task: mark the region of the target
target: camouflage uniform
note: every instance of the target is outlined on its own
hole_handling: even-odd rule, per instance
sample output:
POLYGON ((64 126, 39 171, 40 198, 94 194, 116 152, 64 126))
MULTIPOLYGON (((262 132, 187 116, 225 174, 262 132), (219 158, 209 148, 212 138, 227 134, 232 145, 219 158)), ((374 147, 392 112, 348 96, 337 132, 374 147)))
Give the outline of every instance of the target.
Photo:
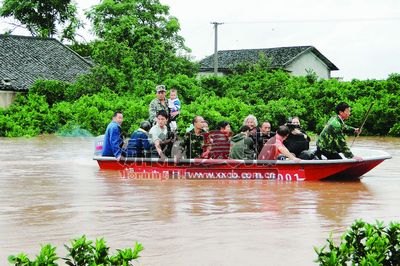
POLYGON ((230 151, 229 158, 234 159, 244 159, 253 160, 255 156, 254 142, 252 138, 251 137, 247 137, 244 133, 240 133, 232 137, 231 141, 233 145, 230 151))
POLYGON ((157 97, 156 99, 152 100, 149 106, 149 122, 153 125, 155 125, 157 121, 156 114, 161 110, 165 110, 167 113, 169 118, 170 112, 170 111, 167 105, 167 100, 165 100, 164 105, 161 102, 157 97))
POLYGON ((201 158, 203 152, 204 140, 204 131, 199 135, 194 134, 194 129, 190 130, 192 131, 186 132, 186 133, 183 140, 180 145, 182 150, 185 150, 186 158, 188 159, 201 158))
POLYGON ((331 118, 325 126, 319 137, 317 141, 317 146, 322 153, 326 153, 333 154, 343 153, 346 158, 353 158, 354 156, 350 149, 347 145, 345 138, 345 133, 349 134, 350 133, 354 133, 355 129, 352 127, 345 124, 339 116, 336 116, 331 118))

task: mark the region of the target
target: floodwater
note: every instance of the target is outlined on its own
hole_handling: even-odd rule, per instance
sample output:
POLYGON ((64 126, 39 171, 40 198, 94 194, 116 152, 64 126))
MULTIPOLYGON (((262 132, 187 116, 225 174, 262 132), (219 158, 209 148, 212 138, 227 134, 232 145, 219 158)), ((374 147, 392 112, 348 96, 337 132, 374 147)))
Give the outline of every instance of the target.
POLYGON ((39 252, 41 244, 50 243, 57 247, 58 254, 64 256, 66 251, 63 245, 84 234, 91 239, 104 237, 113 251, 118 248, 132 247, 135 241, 142 243, 145 249, 137 265, 315 265, 316 256, 313 246, 323 247, 331 231, 336 239, 358 218, 372 223, 378 220, 386 222, 400 221, 400 138, 359 138, 353 147, 366 147, 385 150, 394 156, 365 175, 361 182, 293 182, 252 180, 238 181, 199 180, 195 181, 175 180, 135 180, 123 178, 118 171, 100 171, 96 162, 92 160, 94 138, 70 138, 50 136, 28 139, 22 138, 12 139, 0 138, 0 265, 7 265, 7 255, 25 252, 32 258, 39 252))

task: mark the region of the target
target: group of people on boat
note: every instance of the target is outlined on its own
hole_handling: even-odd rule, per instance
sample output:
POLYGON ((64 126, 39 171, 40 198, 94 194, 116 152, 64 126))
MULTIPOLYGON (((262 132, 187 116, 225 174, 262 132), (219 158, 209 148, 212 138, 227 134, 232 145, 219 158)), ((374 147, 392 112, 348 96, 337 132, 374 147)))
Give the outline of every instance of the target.
POLYGON ((346 125, 344 121, 350 116, 351 108, 347 103, 341 102, 336 107, 336 115, 330 119, 318 137, 316 151, 310 151, 310 137, 302 130, 299 117, 292 117, 283 125, 279 126, 275 133, 271 131, 271 125, 270 121, 264 121, 259 127, 257 119, 254 115, 249 115, 244 119, 243 124, 238 133, 233 135, 229 121, 220 121, 214 130, 209 130, 207 121, 201 116, 194 116, 191 125, 187 128, 182 140, 178 141, 178 129, 176 121, 181 111, 181 103, 175 89, 170 89, 170 98, 166 99, 166 87, 159 84, 156 88, 157 97, 149 104, 149 119, 141 123, 139 129, 132 133, 131 137, 127 143, 123 140, 121 126, 124 115, 120 112, 115 112, 111 122, 105 132, 102 151, 102 156, 113 156, 118 160, 125 157, 179 158, 194 159, 198 158, 209 159, 284 160, 292 160, 298 162, 303 159, 342 159, 341 153, 346 158, 362 159, 354 156, 347 144, 345 138, 345 133, 352 133, 359 134, 362 130, 346 125))

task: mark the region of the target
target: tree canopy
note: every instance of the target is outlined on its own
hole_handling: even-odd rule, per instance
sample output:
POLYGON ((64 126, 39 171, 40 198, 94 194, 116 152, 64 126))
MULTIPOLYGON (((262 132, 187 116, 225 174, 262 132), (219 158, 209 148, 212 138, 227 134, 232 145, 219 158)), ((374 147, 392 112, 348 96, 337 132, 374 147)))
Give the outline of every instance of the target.
POLYGON ((158 0, 103 0, 100 4, 93 6, 91 10, 86 13, 93 26, 93 31, 99 39, 94 44, 92 57, 98 65, 107 66, 107 71, 103 67, 102 75, 106 75, 111 71, 121 74, 130 88, 137 86, 137 82, 143 80, 149 80, 156 82, 163 80, 166 76, 181 73, 191 76, 196 72, 193 64, 184 54, 190 50, 184 44, 184 38, 178 34, 180 26, 177 18, 169 15, 169 7, 161 4, 158 0))
POLYGON ((0 8, 0 16, 5 17, 12 17, 20 22, 23 26, 27 28, 33 36, 44 37, 55 37, 56 34, 59 34, 61 39, 65 39, 74 40, 76 31, 81 25, 81 23, 77 16, 77 9, 76 4, 71 1, 73 0, 54 0, 50 1, 36 0, 4 0, 2 5, 0 8))
MULTIPOLYGON (((269 69, 269 61, 265 58, 255 65, 242 64, 232 69, 231 75, 219 77, 215 76, 197 78, 197 65, 182 54, 190 50, 184 45, 184 40, 179 34, 180 26, 177 18, 169 15, 169 7, 161 4, 158 0, 103 0, 86 13, 93 25, 92 29, 97 39, 89 44, 81 46, 76 44, 72 47, 80 52, 91 56, 95 63, 91 73, 79 77, 75 83, 69 84, 57 81, 37 81, 27 95, 19 95, 13 105, 6 109, 0 109, 0 136, 19 136, 68 131, 76 126, 96 134, 103 133, 114 110, 122 110, 126 119, 123 125, 124 132, 132 132, 148 115, 148 105, 154 97, 155 84, 161 84, 178 89, 183 106, 178 124, 182 134, 195 115, 201 115, 210 122, 211 129, 221 120, 230 121, 233 128, 238 129, 245 117, 250 114, 255 115, 260 121, 269 120, 274 128, 285 122, 288 116, 300 116, 305 130, 320 132, 338 101, 346 101, 353 107, 353 113, 348 124, 360 125, 371 100, 376 102, 364 127, 365 134, 400 136, 400 111, 398 107, 400 87, 400 79, 398 74, 391 75, 387 80, 379 81, 374 80, 343 82, 336 80, 318 80, 311 71, 306 77, 293 77, 286 73, 269 69)), ((1 16, 8 12, 45 14, 42 9, 34 8, 41 1, 35 0, 29 2, 24 0, 17 6, 17 0, 6 0, 1 8, 1 16), (13 10, 11 4, 15 4, 17 9, 25 5, 35 11, 13 10)))

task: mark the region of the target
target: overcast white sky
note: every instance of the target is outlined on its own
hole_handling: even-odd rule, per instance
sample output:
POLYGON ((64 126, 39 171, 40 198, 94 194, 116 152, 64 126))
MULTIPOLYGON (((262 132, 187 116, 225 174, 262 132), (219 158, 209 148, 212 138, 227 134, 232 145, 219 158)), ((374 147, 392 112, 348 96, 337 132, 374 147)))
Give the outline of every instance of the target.
MULTIPOLYGON (((222 0, 159 0, 170 7, 170 14, 178 18, 181 25, 181 35, 185 38, 187 46, 192 49, 192 55, 197 61, 214 52, 214 30, 210 22, 223 22, 218 31, 218 50, 263 48, 310 45, 314 46, 341 70, 332 72, 332 76, 342 77, 346 80, 356 79, 385 79, 390 73, 400 73, 400 0, 291 0, 248 0, 244 1, 222 0)), ((91 6, 100 2, 99 0, 77 0, 79 9, 87 9, 91 6)))

